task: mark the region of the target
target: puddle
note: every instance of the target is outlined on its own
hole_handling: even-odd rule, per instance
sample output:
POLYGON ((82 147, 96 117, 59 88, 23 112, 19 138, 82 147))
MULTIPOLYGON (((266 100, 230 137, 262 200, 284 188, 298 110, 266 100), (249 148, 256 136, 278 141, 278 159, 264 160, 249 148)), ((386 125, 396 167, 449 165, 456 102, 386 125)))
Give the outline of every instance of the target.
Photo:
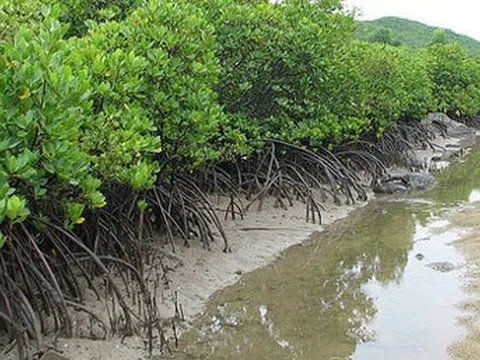
POLYGON ((300 246, 289 249, 274 264, 243 276, 239 283, 216 294, 211 300, 205 315, 195 323, 193 329, 180 337, 180 351, 174 355, 174 359, 288 359, 363 360, 448 359, 447 346, 466 335, 466 330, 457 320, 461 311, 457 305, 466 298, 462 288, 465 272, 465 259, 451 243, 463 236, 468 230, 449 220, 459 209, 480 199, 480 167, 475 166, 480 160, 480 151, 470 155, 465 163, 452 165, 440 178, 438 187, 432 192, 411 199, 391 198, 376 201, 331 226, 328 231, 314 237, 300 246))
POLYGON ((450 222, 438 222, 426 227, 418 224, 414 237, 415 245, 410 254, 408 263, 402 275, 402 283, 384 285, 373 279, 368 282, 365 287, 367 293, 374 297, 376 306, 380 311, 368 328, 378 334, 377 341, 359 344, 356 349, 353 359, 427 359, 448 359, 447 346, 465 334, 464 329, 456 325, 456 320, 459 314, 455 306, 464 296, 459 279, 464 275, 463 258, 449 243, 460 238, 465 231, 452 228, 450 222), (424 258, 419 260, 417 254, 422 254, 424 258))
POLYGON ((475 203, 480 202, 480 190, 476 189, 472 191, 468 199, 469 203, 475 203))

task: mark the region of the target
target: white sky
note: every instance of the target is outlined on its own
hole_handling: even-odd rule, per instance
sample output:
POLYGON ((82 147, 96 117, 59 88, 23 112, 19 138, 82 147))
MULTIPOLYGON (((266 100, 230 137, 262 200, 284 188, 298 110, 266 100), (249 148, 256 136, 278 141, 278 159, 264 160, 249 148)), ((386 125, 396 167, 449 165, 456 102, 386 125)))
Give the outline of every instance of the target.
POLYGON ((360 8, 363 14, 362 19, 369 20, 385 16, 397 16, 419 21, 429 25, 451 29, 456 32, 470 36, 480 40, 480 0, 378 0, 345 0, 345 3, 348 7, 355 6, 360 8))

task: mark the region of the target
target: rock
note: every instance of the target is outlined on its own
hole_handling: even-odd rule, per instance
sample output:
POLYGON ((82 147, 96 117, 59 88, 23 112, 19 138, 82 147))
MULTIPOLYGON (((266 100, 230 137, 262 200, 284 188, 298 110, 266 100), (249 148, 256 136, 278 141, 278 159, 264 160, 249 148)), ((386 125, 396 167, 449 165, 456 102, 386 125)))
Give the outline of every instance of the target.
POLYGON ((444 273, 450 272, 454 270, 455 270, 455 266, 451 263, 447 262, 435 262, 425 265, 428 267, 436 271, 444 273))
POLYGON ((415 255, 416 259, 420 261, 424 260, 425 256, 423 254, 419 253, 415 255))
POLYGON ((430 113, 427 117, 423 122, 425 124, 431 124, 435 123, 438 124, 445 129, 446 135, 457 138, 461 138, 470 142, 475 140, 476 136, 476 130, 465 125, 457 121, 450 119, 446 114, 440 113, 430 113))
POLYGON ((374 186, 373 190, 375 193, 390 194, 399 193, 403 193, 407 192, 407 187, 403 185, 394 183, 387 182, 385 183, 381 183, 374 186))
POLYGON ((435 177, 431 174, 427 173, 409 173, 400 176, 401 181, 406 181, 407 185, 409 191, 424 191, 432 189, 436 185, 437 181, 435 177))
POLYGON ((387 176, 374 186, 373 190, 377 193, 389 194, 398 193, 413 192, 417 192, 429 190, 433 188, 437 183, 436 179, 433 175, 426 173, 408 173, 404 174, 400 174, 387 176))
POLYGON ((420 239, 419 239, 416 241, 414 242, 418 242, 429 241, 432 239, 429 237, 424 237, 420 239))
POLYGON ((416 155, 414 153, 410 154, 409 154, 406 160, 406 167, 412 171, 424 171, 429 170, 432 160, 424 157, 421 158, 416 155))

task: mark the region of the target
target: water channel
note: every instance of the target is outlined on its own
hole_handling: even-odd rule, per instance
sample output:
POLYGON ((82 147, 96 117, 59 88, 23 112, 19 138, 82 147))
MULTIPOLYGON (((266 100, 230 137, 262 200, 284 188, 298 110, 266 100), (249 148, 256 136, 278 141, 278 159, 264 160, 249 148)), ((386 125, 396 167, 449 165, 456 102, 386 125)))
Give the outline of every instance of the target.
POLYGON ((465 257, 451 243, 467 235, 470 230, 451 220, 460 212, 480 201, 480 146, 464 162, 454 164, 439 176, 439 185, 431 192, 398 197, 392 196, 380 198, 332 225, 327 231, 316 235, 301 245, 289 249, 273 264, 242 277, 240 282, 214 295, 206 312, 180 340, 180 350, 175 354, 174 359, 305 359, 336 360, 417 359, 436 360, 449 359, 448 346, 465 335, 466 330, 457 320, 462 311, 458 305, 465 297, 463 288, 466 271, 465 257))

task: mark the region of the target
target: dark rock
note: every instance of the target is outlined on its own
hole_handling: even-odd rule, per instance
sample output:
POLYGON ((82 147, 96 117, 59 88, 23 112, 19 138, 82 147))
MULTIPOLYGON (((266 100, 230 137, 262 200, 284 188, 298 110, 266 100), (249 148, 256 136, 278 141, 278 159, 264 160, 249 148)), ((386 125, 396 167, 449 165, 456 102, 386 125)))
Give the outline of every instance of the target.
POLYGON ((407 187, 401 184, 394 183, 390 182, 383 182, 374 186, 373 190, 377 193, 390 194, 400 193, 404 193, 408 191, 407 187))
POLYGON ((420 261, 424 260, 425 256, 423 254, 419 253, 415 255, 416 259, 420 261))
POLYGON ((460 138, 469 142, 474 142, 476 135, 476 130, 464 124, 454 120, 450 119, 446 114, 440 113, 430 113, 427 117, 422 123, 429 125, 435 123, 439 125, 446 131, 446 135, 451 137, 460 138))
POLYGON ((412 171, 418 171, 427 170, 429 165, 429 160, 419 158, 413 153, 408 155, 406 159, 406 167, 412 171))
POLYGON ((407 173, 405 174, 400 174, 387 176, 374 186, 373 190, 377 193, 391 194, 395 193, 416 192, 426 191, 431 189, 437 184, 436 178, 432 175, 428 173, 407 173))
POLYGON ((418 191, 424 191, 432 189, 437 183, 436 178, 432 174, 426 173, 408 173, 399 177, 406 182, 409 191, 417 192, 418 191))
POLYGON ((454 270, 455 270, 455 266, 452 264, 448 262, 436 262, 432 263, 426 264, 428 265, 426 266, 436 271, 444 273, 450 272, 454 270))

